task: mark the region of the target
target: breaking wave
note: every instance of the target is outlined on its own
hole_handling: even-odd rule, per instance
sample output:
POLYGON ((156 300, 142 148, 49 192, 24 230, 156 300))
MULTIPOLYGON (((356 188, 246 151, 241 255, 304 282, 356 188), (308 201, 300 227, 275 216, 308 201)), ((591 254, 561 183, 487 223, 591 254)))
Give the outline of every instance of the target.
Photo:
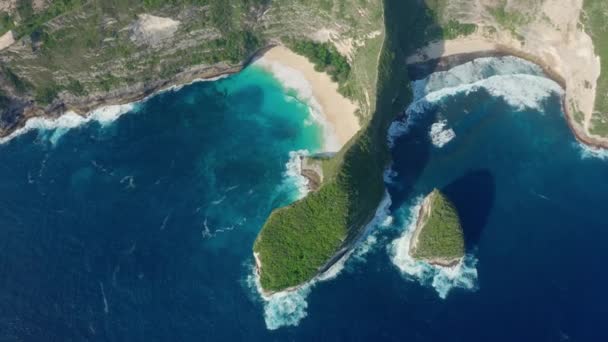
MULTIPOLYGON (((489 95, 503 99, 506 103, 518 111, 529 110, 535 110, 541 112, 544 101, 555 94, 562 95, 564 91, 556 82, 544 76, 540 67, 524 60, 514 57, 502 57, 500 58, 481 58, 453 68, 447 71, 433 73, 424 79, 412 82, 414 91, 414 100, 405 111, 406 119, 394 121, 389 128, 388 137, 389 146, 394 146, 395 139, 407 133, 409 129, 423 114, 446 100, 455 96, 468 95, 480 91, 486 91, 489 95)), ((437 142, 444 141, 455 136, 449 133, 445 133, 437 142)))
POLYGON ((287 326, 297 326, 301 320, 307 316, 307 311, 308 305, 307 298, 311 291, 318 283, 335 279, 345 268, 347 263, 353 255, 358 259, 362 258, 371 248, 375 238, 374 234, 371 234, 376 227, 390 224, 389 208, 391 203, 390 197, 386 193, 376 212, 374 219, 366 226, 365 231, 361 239, 356 243, 354 248, 347 252, 335 263, 326 271, 318 275, 312 280, 290 291, 283 291, 275 293, 269 296, 264 295, 259 281, 259 277, 252 266, 246 281, 248 286, 256 298, 261 298, 264 308, 264 317, 266 325, 269 330, 275 330, 287 326))
POLYGON ((594 158, 602 160, 608 160, 608 149, 603 149, 592 147, 580 142, 576 142, 575 144, 577 145, 583 159, 589 159, 594 158))
POLYGON ((56 118, 35 117, 27 120, 24 126, 14 131, 9 135, 0 139, 0 144, 5 143, 19 136, 32 131, 45 132, 51 144, 56 145, 62 136, 69 130, 83 125, 90 122, 97 122, 104 126, 112 122, 125 113, 138 110, 138 103, 130 103, 122 105, 113 105, 99 108, 85 115, 79 115, 74 112, 70 111, 56 118))
POLYGON ((319 275, 312 280, 292 290, 278 292, 271 295, 264 295, 259 281, 259 277, 256 272, 253 266, 247 278, 247 285, 254 295, 254 297, 261 298, 264 309, 264 318, 267 329, 274 330, 288 326, 297 326, 301 320, 307 316, 307 311, 308 305, 307 298, 313 288, 317 283, 333 279, 338 276, 343 269, 346 261, 349 257, 351 253, 347 253, 327 271, 319 275))
POLYGON ((291 90, 297 94, 296 100, 300 100, 304 102, 308 105, 311 118, 322 127, 324 136, 323 143, 323 149, 327 152, 336 152, 340 150, 340 145, 337 139, 334 128, 324 115, 322 107, 313 95, 312 85, 309 83, 301 72, 288 66, 262 58, 259 58, 254 64, 271 73, 282 85, 287 91, 291 90))
POLYGON ((508 56, 504 57, 495 57, 479 58, 464 64, 457 66, 446 71, 436 72, 430 75, 426 78, 415 82, 416 86, 414 89, 416 98, 420 98, 427 94, 446 88, 451 88, 472 83, 495 76, 503 76, 523 74, 538 76, 543 76, 543 71, 538 65, 516 57, 508 56))
POLYGON ((477 259, 471 254, 467 254, 455 267, 444 267, 432 265, 422 261, 415 260, 409 255, 410 241, 413 235, 423 199, 419 196, 410 207, 404 218, 404 225, 405 229, 401 237, 397 238, 388 247, 392 262, 402 273, 407 279, 416 280, 422 285, 431 285, 436 291, 441 299, 445 299, 450 291, 454 288, 461 288, 469 290, 477 290, 477 268, 476 270, 477 259))
POLYGON ((84 115, 80 115, 72 111, 68 111, 56 118, 36 117, 28 119, 24 126, 14 131, 7 136, 0 138, 0 144, 5 143, 19 136, 31 131, 46 132, 45 136, 54 147, 63 135, 71 129, 81 126, 90 122, 97 122, 104 126, 116 120, 123 114, 139 110, 140 104, 157 95, 166 92, 175 92, 180 90, 184 87, 195 83, 216 81, 228 77, 228 75, 220 75, 220 76, 209 78, 199 78, 183 84, 171 86, 153 93, 138 101, 130 103, 118 105, 111 105, 98 108, 84 115))
POLYGON ((295 186, 295 200, 301 199, 307 195, 309 191, 309 180, 301 174, 301 158, 310 154, 308 150, 298 150, 289 152, 290 157, 286 165, 286 170, 284 174, 285 181, 279 186, 285 189, 290 193, 292 193, 295 186))

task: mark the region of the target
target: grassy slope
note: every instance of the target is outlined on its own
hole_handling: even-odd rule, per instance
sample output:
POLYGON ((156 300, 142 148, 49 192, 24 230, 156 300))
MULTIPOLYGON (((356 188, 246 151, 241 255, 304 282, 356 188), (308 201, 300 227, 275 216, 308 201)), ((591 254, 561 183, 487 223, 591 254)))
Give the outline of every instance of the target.
POLYGON ((583 21, 585 24, 585 28, 592 38, 596 52, 600 56, 601 62, 601 68, 602 72, 598 81, 595 108, 595 112, 592 121, 593 126, 590 133, 602 136, 608 136, 608 44, 608 3, 604 0, 584 0, 584 16, 583 21))
POLYGON ((457 211, 451 202, 438 190, 434 190, 430 196, 431 212, 428 219, 422 228, 418 236, 418 241, 413 256, 417 258, 428 259, 433 259, 437 258, 448 259, 461 258, 464 254, 464 240, 463 233, 457 211))
POLYGON ((334 255, 339 248, 358 236, 363 226, 372 218, 384 192, 382 174, 389 159, 389 153, 386 144, 386 131, 395 114, 401 111, 410 100, 411 94, 404 61, 406 56, 432 38, 437 38, 437 30, 428 29, 432 20, 426 11, 414 1, 385 0, 386 37, 378 64, 378 76, 376 110, 371 120, 353 141, 340 152, 335 175, 329 178, 318 191, 286 208, 282 208, 273 212, 262 229, 254 246, 254 252, 259 253, 263 265, 260 278, 262 286, 267 291, 277 291, 300 284, 313 278, 321 267, 334 255))
MULTIPOLYGON (((46 10, 36 13, 30 10, 19 10, 21 19, 14 29, 18 37, 34 42, 34 51, 3 52, 8 61, 7 67, 22 78, 27 80, 29 87, 25 93, 33 96, 37 102, 44 105, 52 101, 60 91, 66 90, 76 96, 97 91, 107 91, 139 81, 147 81, 169 77, 192 65, 214 63, 218 61, 240 62, 262 44, 259 34, 250 30, 245 23, 243 12, 250 6, 259 6, 268 0, 174 0, 170 2, 157 0, 55 0, 46 10), (183 22, 178 33, 182 39, 188 38, 186 31, 203 30, 203 35, 215 33, 215 38, 197 41, 194 46, 170 51, 137 47, 129 38, 129 32, 123 28, 133 21, 138 13, 151 13, 176 17, 186 8, 191 8, 192 16, 183 22), (82 84, 74 88, 74 79, 82 84)), ((23 0, 24 5, 32 0, 23 0)))
MULTIPOLYGON (((165 80, 193 66, 207 66, 222 62, 234 65, 242 61, 258 48, 268 43, 288 37, 298 39, 309 38, 319 29, 331 30, 339 40, 363 42, 373 50, 380 45, 383 35, 370 39, 369 34, 380 29, 381 15, 380 0, 158 0, 54 0, 49 7, 37 13, 27 8, 10 13, 11 19, 0 13, 0 31, 16 18, 17 26, 13 29, 23 41, 0 53, 4 68, 0 72, 0 93, 36 100, 39 105, 46 105, 59 95, 70 102, 74 96, 99 95, 134 84, 165 80), (181 24, 173 39, 164 42, 159 46, 137 46, 130 38, 128 27, 140 12, 177 19, 181 24), (15 74, 27 87, 18 91, 9 74, 15 74)), ((369 120, 373 106, 369 98, 373 99, 376 79, 375 64, 378 56, 365 56, 369 49, 359 49, 353 59, 352 72, 345 83, 350 96, 360 103, 362 120, 369 120), (375 68, 367 68, 372 62, 375 68)), ((26 4, 32 0, 22 0, 26 4)))

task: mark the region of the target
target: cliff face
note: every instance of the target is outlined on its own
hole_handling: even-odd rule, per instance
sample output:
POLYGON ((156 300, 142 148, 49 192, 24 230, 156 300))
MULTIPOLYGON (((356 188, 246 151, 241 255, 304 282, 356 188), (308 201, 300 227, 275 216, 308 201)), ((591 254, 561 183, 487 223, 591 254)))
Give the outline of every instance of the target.
POLYGON ((161 88, 199 78, 238 71, 254 53, 267 46, 281 42, 288 38, 330 41, 351 61, 353 82, 358 88, 353 92, 361 107, 363 116, 370 113, 374 95, 375 73, 367 69, 371 58, 364 47, 379 46, 382 39, 381 0, 310 1, 305 4, 296 0, 178 0, 169 5, 165 2, 136 0, 48 1, 36 5, 29 0, 23 0, 24 6, 6 6, 0 10, 0 18, 9 23, 0 27, 10 28, 18 41, 0 51, 0 136, 6 135, 32 116, 56 116, 69 109, 84 113, 99 105, 130 102, 161 88))
MULTIPOLYGON (((590 144, 608 146, 608 101, 605 96, 608 92, 608 73, 601 73, 601 63, 608 59, 608 51, 605 47, 608 34, 605 24, 608 19, 608 3, 600 0, 427 0, 444 27, 456 27, 460 24, 473 24, 477 28, 473 33, 455 40, 468 40, 481 46, 482 42, 495 49, 513 53, 542 65, 563 80, 566 90, 565 105, 571 126, 579 138, 590 144)), ((454 37, 447 37, 447 46, 454 37)))
POLYGON ((410 255, 414 258, 419 259, 434 265, 449 267, 456 265, 464 257, 464 237, 457 211, 451 202, 438 190, 434 190, 425 198, 421 207, 415 230, 410 245, 410 255))

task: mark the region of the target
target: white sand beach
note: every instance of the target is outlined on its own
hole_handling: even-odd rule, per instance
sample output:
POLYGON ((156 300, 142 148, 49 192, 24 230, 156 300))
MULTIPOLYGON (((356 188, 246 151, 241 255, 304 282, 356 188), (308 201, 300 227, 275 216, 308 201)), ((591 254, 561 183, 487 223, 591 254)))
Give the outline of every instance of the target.
MULTIPOLYGON (((593 42, 579 21, 582 5, 582 0, 546 0, 542 7, 544 17, 551 20, 540 19, 529 24, 525 28, 524 35, 518 39, 507 30, 499 31, 492 34, 480 30, 469 36, 446 41, 439 41, 431 43, 408 58, 407 63, 415 63, 452 55, 495 50, 506 50, 537 63, 564 79, 566 89, 565 107, 571 126, 579 138, 589 143, 608 146, 608 139, 594 136, 590 132, 598 79, 600 75, 600 59, 595 53, 593 42), (577 123, 572 116, 577 112, 583 113, 584 119, 582 124, 577 123)), ((480 19, 479 24, 484 25, 486 19, 480 19)), ((489 25, 496 25, 491 21, 489 25)))
POLYGON ((301 98, 309 103, 317 115, 322 116, 315 118, 326 127, 326 149, 330 151, 337 151, 356 134, 360 127, 359 120, 355 114, 357 107, 352 101, 341 95, 338 91, 338 84, 332 80, 328 74, 316 71, 313 64, 305 57, 296 54, 284 46, 275 46, 254 63, 266 69, 273 73, 283 84, 286 88, 296 90, 301 98))

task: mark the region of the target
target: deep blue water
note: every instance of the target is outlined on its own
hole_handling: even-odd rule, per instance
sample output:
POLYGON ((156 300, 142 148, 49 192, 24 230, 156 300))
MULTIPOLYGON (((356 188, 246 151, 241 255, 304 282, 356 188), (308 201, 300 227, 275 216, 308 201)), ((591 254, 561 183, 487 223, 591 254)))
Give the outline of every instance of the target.
POLYGON ((270 209, 289 203, 298 197, 298 187, 286 173, 291 150, 321 150, 321 129, 312 124, 305 105, 297 101, 269 75, 255 68, 217 82, 199 83, 159 95, 139 105, 137 110, 104 125, 94 122, 57 134, 52 131, 30 132, 0 146, 0 340, 51 341, 362 340, 427 341, 608 341, 608 276, 605 271, 608 258, 608 219, 608 159, 592 157, 577 143, 565 123, 558 94, 535 97, 541 86, 518 78, 496 79, 496 84, 519 83, 523 97, 533 97, 537 108, 519 107, 487 86, 444 97, 426 108, 408 131, 396 138, 388 187, 392 204, 386 218, 357 249, 340 274, 279 302, 263 302, 251 284, 251 246, 270 209), (395 257, 417 200, 436 186, 452 199, 461 214, 470 262, 451 280, 442 279, 439 271, 426 268, 422 277, 411 276, 395 257), (430 143, 430 126, 443 120, 456 136, 441 149, 430 143), (470 289, 450 285, 463 279, 470 289))

